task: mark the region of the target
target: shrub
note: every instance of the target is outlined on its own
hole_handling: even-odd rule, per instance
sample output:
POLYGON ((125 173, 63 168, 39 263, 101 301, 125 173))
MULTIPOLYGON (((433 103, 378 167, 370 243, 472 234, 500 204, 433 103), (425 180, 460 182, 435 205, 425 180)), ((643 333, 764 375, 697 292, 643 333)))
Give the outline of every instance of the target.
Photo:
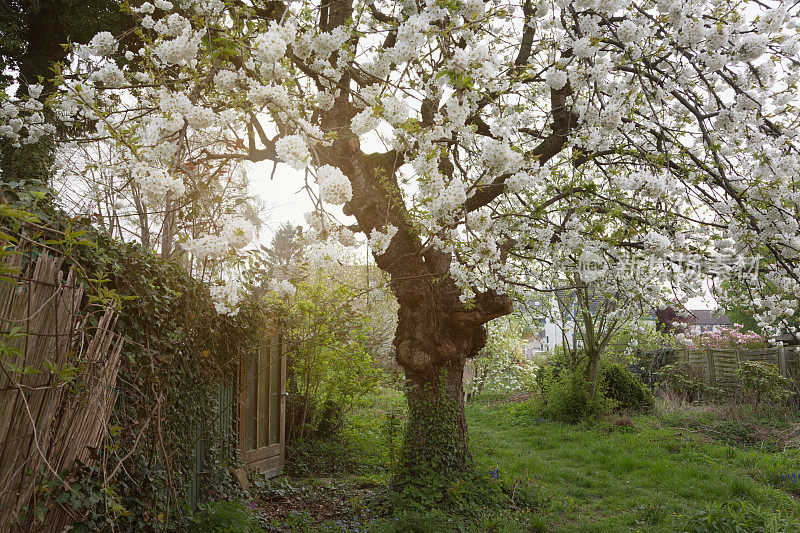
POLYGON ((664 380, 664 384, 669 391, 689 401, 715 395, 719 391, 708 384, 706 375, 704 370, 688 363, 682 362, 664 366, 662 373, 664 380))
POLYGON ((520 349, 521 335, 521 327, 517 320, 512 317, 504 317, 489 323, 487 331, 488 336, 486 344, 476 356, 468 362, 472 376, 465 384, 465 389, 470 397, 488 393, 505 395, 513 393, 530 391, 534 384, 534 365, 522 356, 520 349))
POLYGON ((560 378, 562 371, 569 372, 569 368, 566 362, 562 356, 551 356, 535 370, 535 380, 540 392, 544 395, 550 384, 556 381, 560 378))
POLYGON ((784 516, 780 513, 762 509, 747 502, 734 501, 715 504, 689 518, 680 531, 688 533, 723 533, 745 531, 749 533, 757 533, 764 532, 774 533, 795 532, 800 530, 800 522, 793 518, 784 516))
POLYGON ((779 402, 789 399, 793 394, 792 381, 782 376, 775 365, 761 362, 748 361, 742 362, 737 371, 737 376, 741 384, 743 392, 754 404, 756 410, 762 400, 779 402))
POLYGON ((649 389, 643 384, 628 370, 617 364, 611 364, 601 368, 598 384, 598 389, 606 397, 617 402, 617 410, 645 411, 651 409, 654 404, 654 399, 649 389))
POLYGON ((281 316, 288 349, 287 370, 286 439, 288 444, 305 439, 323 439, 332 437, 342 429, 345 413, 353 408, 360 398, 376 389, 380 379, 380 373, 370 352, 371 345, 369 316, 357 307, 358 302, 356 290, 343 284, 334 284, 334 272, 318 269, 311 272, 301 281, 294 281, 296 291, 289 301, 274 297, 270 302, 281 316))
POLYGON ((542 417, 558 421, 570 423, 576 423, 582 420, 598 418, 613 411, 615 402, 606 397, 599 390, 593 401, 590 397, 588 384, 582 374, 561 370, 557 378, 551 378, 545 383, 537 409, 542 417))
POLYGON ((731 327, 721 327, 712 331, 705 331, 698 334, 691 339, 697 348, 749 349, 759 349, 767 347, 765 340, 762 336, 757 333, 750 331, 744 331, 742 325, 735 324, 731 327))
POLYGON ((664 379, 663 372, 663 367, 676 361, 676 350, 672 348, 659 348, 651 350, 636 350, 630 363, 628 368, 638 379, 652 390, 664 379))

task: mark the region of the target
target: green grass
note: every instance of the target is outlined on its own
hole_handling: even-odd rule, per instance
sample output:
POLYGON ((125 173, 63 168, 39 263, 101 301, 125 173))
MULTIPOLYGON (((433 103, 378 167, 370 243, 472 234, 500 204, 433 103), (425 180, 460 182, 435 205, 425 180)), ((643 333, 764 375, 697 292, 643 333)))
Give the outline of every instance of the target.
POLYGON ((345 424, 335 435, 322 440, 308 440, 287 445, 287 464, 286 473, 294 478, 339 477, 345 474, 369 479, 377 483, 388 483, 390 471, 402 441, 402 426, 405 413, 405 400, 401 391, 380 387, 371 393, 356 399, 355 403, 345 414, 345 424), (387 422, 393 413, 397 422, 392 426, 387 422))
MULTIPOLYGON (((634 417, 631 426, 617 427, 605 422, 571 425, 541 420, 528 404, 505 403, 506 397, 468 403, 467 412, 471 447, 480 474, 473 480, 503 488, 506 503, 459 512, 435 510, 414 514, 400 508, 387 510, 381 503, 396 452, 387 445, 391 433, 395 448, 403 436, 399 426, 404 415, 405 402, 401 393, 390 389, 379 389, 361 400, 348 414, 343 433, 328 441, 315 443, 301 455, 307 462, 295 471, 289 492, 296 512, 279 520, 272 519, 266 531, 337 533, 359 531, 374 533, 448 533, 453 530, 474 533, 558 532, 795 531, 797 527, 761 527, 758 520, 777 523, 784 517, 800 519, 800 481, 785 480, 787 472, 800 476, 800 450, 784 444, 795 436, 797 413, 741 413, 726 406, 680 406, 660 403, 654 415, 634 417), (689 516, 701 516, 703 521, 716 521, 716 529, 682 528, 689 516), (753 429, 783 431, 783 440, 766 441, 755 434, 753 429), (321 516, 316 510, 323 501, 342 512, 321 516), (386 431, 388 419, 395 420, 394 430, 386 431), (727 526, 732 523, 741 526, 738 530, 727 526), (499 481, 489 471, 499 472, 499 481)), ((272 492, 288 491, 276 484, 272 492)))
POLYGON ((763 452, 756 448, 740 448, 706 438, 695 432, 665 427, 652 417, 636 417, 632 428, 622 429, 606 424, 572 426, 535 419, 519 404, 469 404, 468 409, 471 447, 479 468, 487 470, 499 468, 501 478, 509 486, 533 482, 538 484, 542 502, 537 510, 550 530, 597 532, 624 531, 675 531, 687 516, 718 502, 741 501, 788 515, 800 516, 795 485, 781 486, 781 473, 800 471, 800 454, 797 450, 775 453, 763 452))

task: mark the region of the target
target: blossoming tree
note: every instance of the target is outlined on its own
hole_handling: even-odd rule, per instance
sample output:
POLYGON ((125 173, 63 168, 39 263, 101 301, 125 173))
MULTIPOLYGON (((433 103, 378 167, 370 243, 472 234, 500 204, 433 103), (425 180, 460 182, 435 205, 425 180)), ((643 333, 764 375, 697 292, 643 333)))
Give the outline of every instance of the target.
MULTIPOLYGON (((331 1, 160 0, 131 4, 140 26, 118 36, 100 32, 86 45, 76 46, 60 92, 52 104, 63 120, 91 122, 97 135, 114 142, 137 184, 156 189, 168 202, 181 196, 183 181, 228 160, 271 161, 307 171, 306 185, 321 208, 341 204, 347 228, 334 225, 330 216, 318 215, 320 237, 350 240, 348 230, 367 236, 377 265, 389 275, 399 305, 395 356, 407 375, 410 412, 403 464, 458 470, 469 464, 462 391, 462 366, 484 346, 487 322, 511 312, 510 289, 537 283, 519 272, 546 271, 549 258, 590 251, 612 260, 623 248, 659 258, 724 252, 733 257, 756 253, 769 255, 769 282, 783 290, 763 303, 775 321, 796 305, 800 243, 798 200, 798 6, 775 1, 595 0, 529 0, 331 1), (132 34, 145 44, 122 68, 109 55, 132 34), (430 417, 431 405, 446 414, 430 417)), ((34 89, 29 98, 3 104, 0 134, 32 143, 47 130, 34 89)), ((660 284, 631 283, 630 290, 661 291, 660 284)), ((670 277, 675 284, 690 294, 681 276, 670 277)))

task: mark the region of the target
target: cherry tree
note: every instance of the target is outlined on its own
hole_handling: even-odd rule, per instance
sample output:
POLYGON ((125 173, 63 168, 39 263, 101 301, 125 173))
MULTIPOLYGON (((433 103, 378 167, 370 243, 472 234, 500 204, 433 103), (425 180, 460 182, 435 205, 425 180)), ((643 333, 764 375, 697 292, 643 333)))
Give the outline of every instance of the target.
MULTIPOLYGON (((798 4, 771 1, 599 0, 513 1, 450 0, 354 1, 158 0, 130 5, 139 26, 117 36, 101 31, 88 44, 75 46, 59 92, 48 101, 62 120, 92 124, 94 135, 114 142, 135 184, 170 202, 180 201, 185 181, 228 161, 270 161, 306 172, 304 184, 320 209, 313 217, 319 239, 352 241, 352 232, 367 238, 377 265, 389 275, 399 307, 394 347, 407 378, 410 413, 402 466, 458 471, 470 465, 462 390, 462 367, 486 343, 486 322, 511 312, 514 291, 539 288, 535 273, 546 274, 554 256, 574 258, 587 251, 609 259, 609 269, 623 268, 619 257, 625 250, 674 264, 676 256, 765 256, 770 285, 781 290, 757 304, 775 322, 795 307, 800 278, 798 115, 798 4), (145 44, 121 66, 110 56, 133 35, 145 44), (338 221, 329 206, 340 206, 346 218, 338 221)), ((0 133, 18 142, 35 142, 47 129, 36 88, 28 88, 29 97, 2 103, 0 133)), ((629 287, 653 295, 670 280, 686 299, 698 286, 673 272, 629 287)))

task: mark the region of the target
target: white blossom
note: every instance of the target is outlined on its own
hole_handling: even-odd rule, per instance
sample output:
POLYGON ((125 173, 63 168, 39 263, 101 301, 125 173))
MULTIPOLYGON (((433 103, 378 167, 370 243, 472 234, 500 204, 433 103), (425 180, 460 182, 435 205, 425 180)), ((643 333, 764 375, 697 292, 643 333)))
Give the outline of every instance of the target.
POLYGON ((155 48, 155 53, 163 62, 174 65, 185 64, 195 58, 204 32, 194 32, 188 29, 173 39, 164 41, 155 48))
POLYGON ((191 239, 184 243, 182 247, 201 261, 208 259, 218 259, 228 256, 233 251, 241 249, 248 245, 254 240, 256 232, 252 223, 242 217, 230 216, 223 220, 221 231, 191 239))
POLYGON ((28 85, 28 94, 30 98, 37 99, 39 98, 42 92, 43 88, 43 86, 38 84, 30 84, 32 85, 28 85))
POLYGON ((316 177, 320 187, 320 196, 322 200, 335 205, 341 205, 351 200, 353 192, 351 184, 349 180, 339 168, 328 165, 323 165, 317 169, 316 177))
POLYGON ((555 90, 559 90, 563 88, 566 84, 568 80, 567 73, 563 70, 552 68, 547 71, 547 83, 549 87, 555 90))
POLYGON ((236 73, 230 70, 222 69, 214 75, 214 84, 219 91, 226 92, 232 91, 236 88, 236 84, 238 77, 236 73))
POLYGON ((88 46, 93 54, 100 56, 107 56, 116 52, 118 45, 117 41, 111 33, 106 31, 103 31, 96 34, 90 41, 88 46))
POLYGON ((351 120, 351 129, 355 135, 363 135, 376 128, 380 123, 380 118, 375 115, 372 108, 367 108, 354 116, 351 120))
POLYGON ((145 2, 137 8, 134 8, 134 11, 138 13, 151 14, 154 12, 154 5, 149 2, 145 2))
POLYGON ((369 245, 375 255, 382 255, 388 248, 392 240, 397 233, 398 228, 392 225, 388 225, 383 232, 375 229, 370 232, 369 239, 369 245))
POLYGON ((275 29, 271 30, 256 37, 253 46, 253 53, 256 58, 263 63, 270 64, 280 60, 285 54, 287 49, 287 45, 286 41, 281 33, 275 29))
POLYGON ((395 97, 389 96, 382 99, 381 103, 383 107, 383 116, 389 123, 394 125, 401 124, 407 120, 409 111, 407 105, 401 100, 395 97))
POLYGON ((277 154, 280 159, 297 170, 301 170, 307 167, 311 162, 311 155, 305 140, 298 134, 284 136, 277 140, 275 144, 277 154))
POLYGON ((234 316, 238 314, 239 310, 239 305, 241 298, 241 285, 235 281, 228 281, 230 282, 212 285, 210 288, 210 293, 215 309, 217 313, 229 316, 234 316))
POLYGON ((146 195, 154 201, 158 199, 162 199, 168 196, 174 199, 182 197, 185 192, 185 186, 182 178, 171 176, 165 169, 143 165, 139 165, 134 168, 133 175, 134 179, 146 195))

